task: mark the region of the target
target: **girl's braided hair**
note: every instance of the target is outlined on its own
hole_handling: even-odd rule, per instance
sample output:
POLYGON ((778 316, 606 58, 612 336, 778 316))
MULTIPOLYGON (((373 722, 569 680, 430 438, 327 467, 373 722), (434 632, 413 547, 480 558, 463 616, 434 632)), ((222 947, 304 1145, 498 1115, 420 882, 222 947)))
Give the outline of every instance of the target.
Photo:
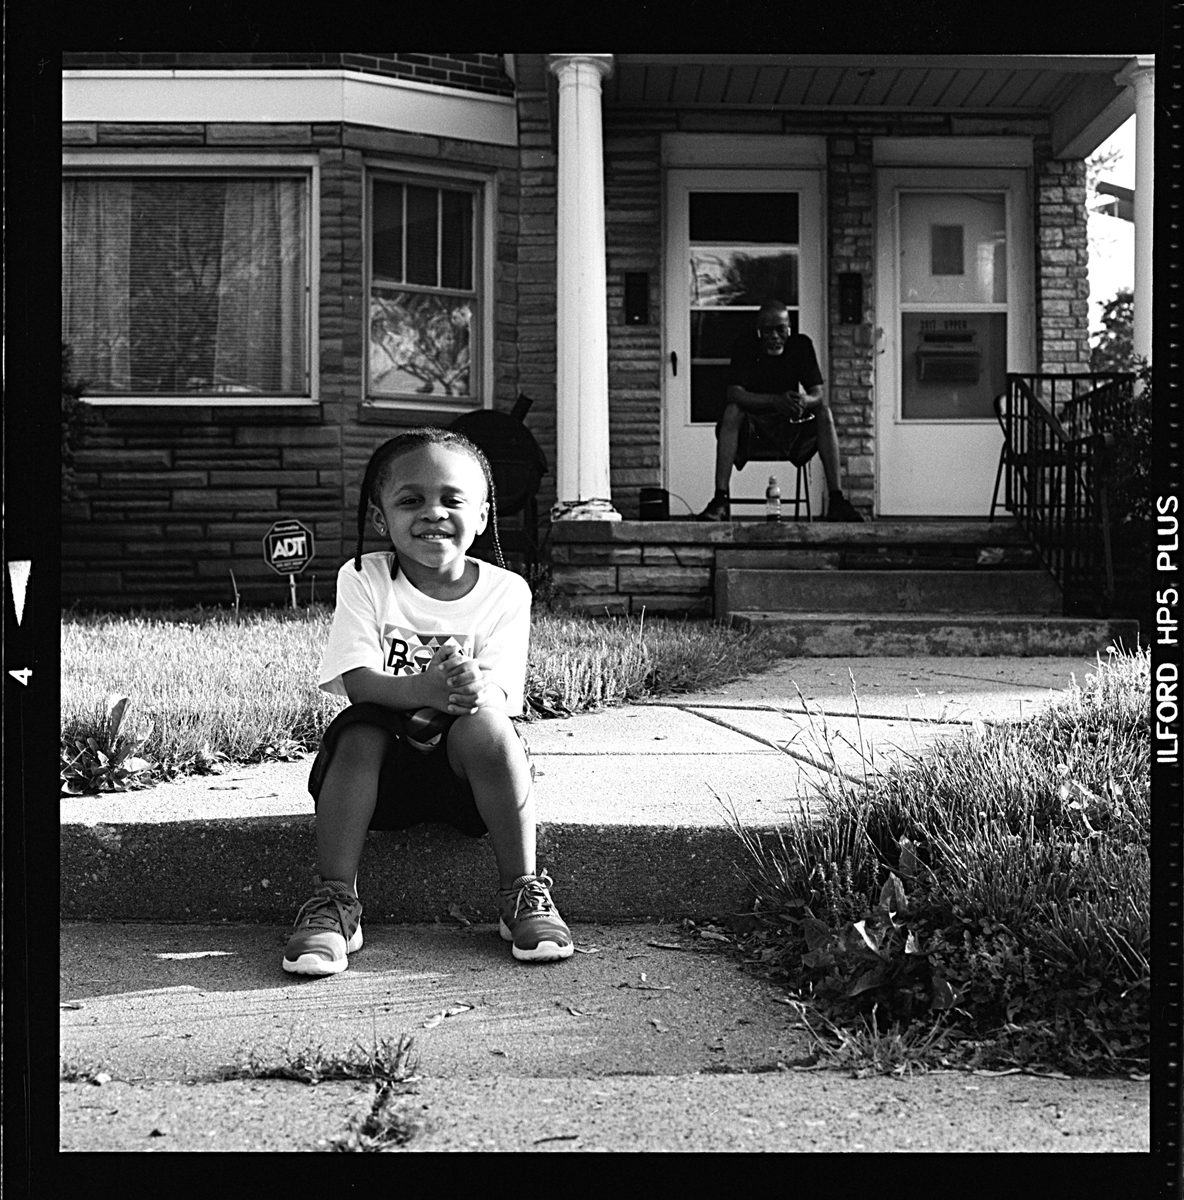
POLYGON ((496 564, 504 569, 505 563, 499 536, 494 480, 489 462, 480 448, 458 431, 426 426, 393 437, 378 447, 368 462, 360 491, 357 515, 357 541, 353 567, 360 572, 367 518, 371 504, 379 505, 381 490, 388 478, 390 464, 400 455, 426 445, 441 445, 466 454, 478 464, 485 480, 490 513, 489 526, 496 564))

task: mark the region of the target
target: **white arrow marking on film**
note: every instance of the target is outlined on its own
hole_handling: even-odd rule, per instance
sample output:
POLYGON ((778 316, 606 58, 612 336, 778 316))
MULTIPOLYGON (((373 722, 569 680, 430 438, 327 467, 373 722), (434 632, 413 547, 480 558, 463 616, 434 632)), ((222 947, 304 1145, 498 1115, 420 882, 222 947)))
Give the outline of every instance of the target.
POLYGON ((21 625, 25 603, 27 586, 31 571, 31 561, 20 560, 8 562, 8 569, 17 623, 21 625))

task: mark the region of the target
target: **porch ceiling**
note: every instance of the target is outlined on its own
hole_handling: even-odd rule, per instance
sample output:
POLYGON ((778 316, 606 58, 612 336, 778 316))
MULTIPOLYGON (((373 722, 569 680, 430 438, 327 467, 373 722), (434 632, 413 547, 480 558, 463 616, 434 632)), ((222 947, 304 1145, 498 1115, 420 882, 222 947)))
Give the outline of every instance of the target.
POLYGON ((1087 156, 1134 112, 1133 93, 1115 80, 1122 68, 1140 55, 979 55, 908 56, 776 55, 670 55, 614 54, 614 71, 604 83, 606 105, 693 108, 903 110, 971 117, 978 115, 1049 118, 1055 156, 1067 158, 1087 156))

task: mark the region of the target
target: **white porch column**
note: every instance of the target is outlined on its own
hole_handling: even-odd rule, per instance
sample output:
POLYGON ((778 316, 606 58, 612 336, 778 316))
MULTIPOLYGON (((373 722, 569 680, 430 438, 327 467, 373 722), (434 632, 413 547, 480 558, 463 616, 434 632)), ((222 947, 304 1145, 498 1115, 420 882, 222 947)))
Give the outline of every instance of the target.
POLYGON ((1131 61, 1116 78, 1118 82, 1133 88, 1135 99, 1136 136, 1134 218, 1134 292, 1133 353, 1151 361, 1152 353, 1154 139, 1155 114, 1153 58, 1141 57, 1131 61))
POLYGON ((603 54, 549 54, 547 62, 558 78, 557 265, 557 500, 551 512, 551 520, 621 520, 611 501, 608 404, 607 319, 601 84, 612 68, 612 56, 603 54))

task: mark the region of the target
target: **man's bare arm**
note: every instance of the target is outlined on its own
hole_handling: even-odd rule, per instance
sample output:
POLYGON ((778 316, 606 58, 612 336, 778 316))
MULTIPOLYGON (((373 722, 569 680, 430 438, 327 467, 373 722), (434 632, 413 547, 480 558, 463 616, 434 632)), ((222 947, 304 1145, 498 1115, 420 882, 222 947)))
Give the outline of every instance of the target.
POLYGON ((742 411, 753 413, 782 412, 791 417, 801 417, 807 412, 818 408, 821 404, 823 392, 822 386, 818 385, 806 392, 792 391, 781 393, 759 393, 751 392, 738 385, 730 385, 726 394, 728 402, 736 404, 742 411))

